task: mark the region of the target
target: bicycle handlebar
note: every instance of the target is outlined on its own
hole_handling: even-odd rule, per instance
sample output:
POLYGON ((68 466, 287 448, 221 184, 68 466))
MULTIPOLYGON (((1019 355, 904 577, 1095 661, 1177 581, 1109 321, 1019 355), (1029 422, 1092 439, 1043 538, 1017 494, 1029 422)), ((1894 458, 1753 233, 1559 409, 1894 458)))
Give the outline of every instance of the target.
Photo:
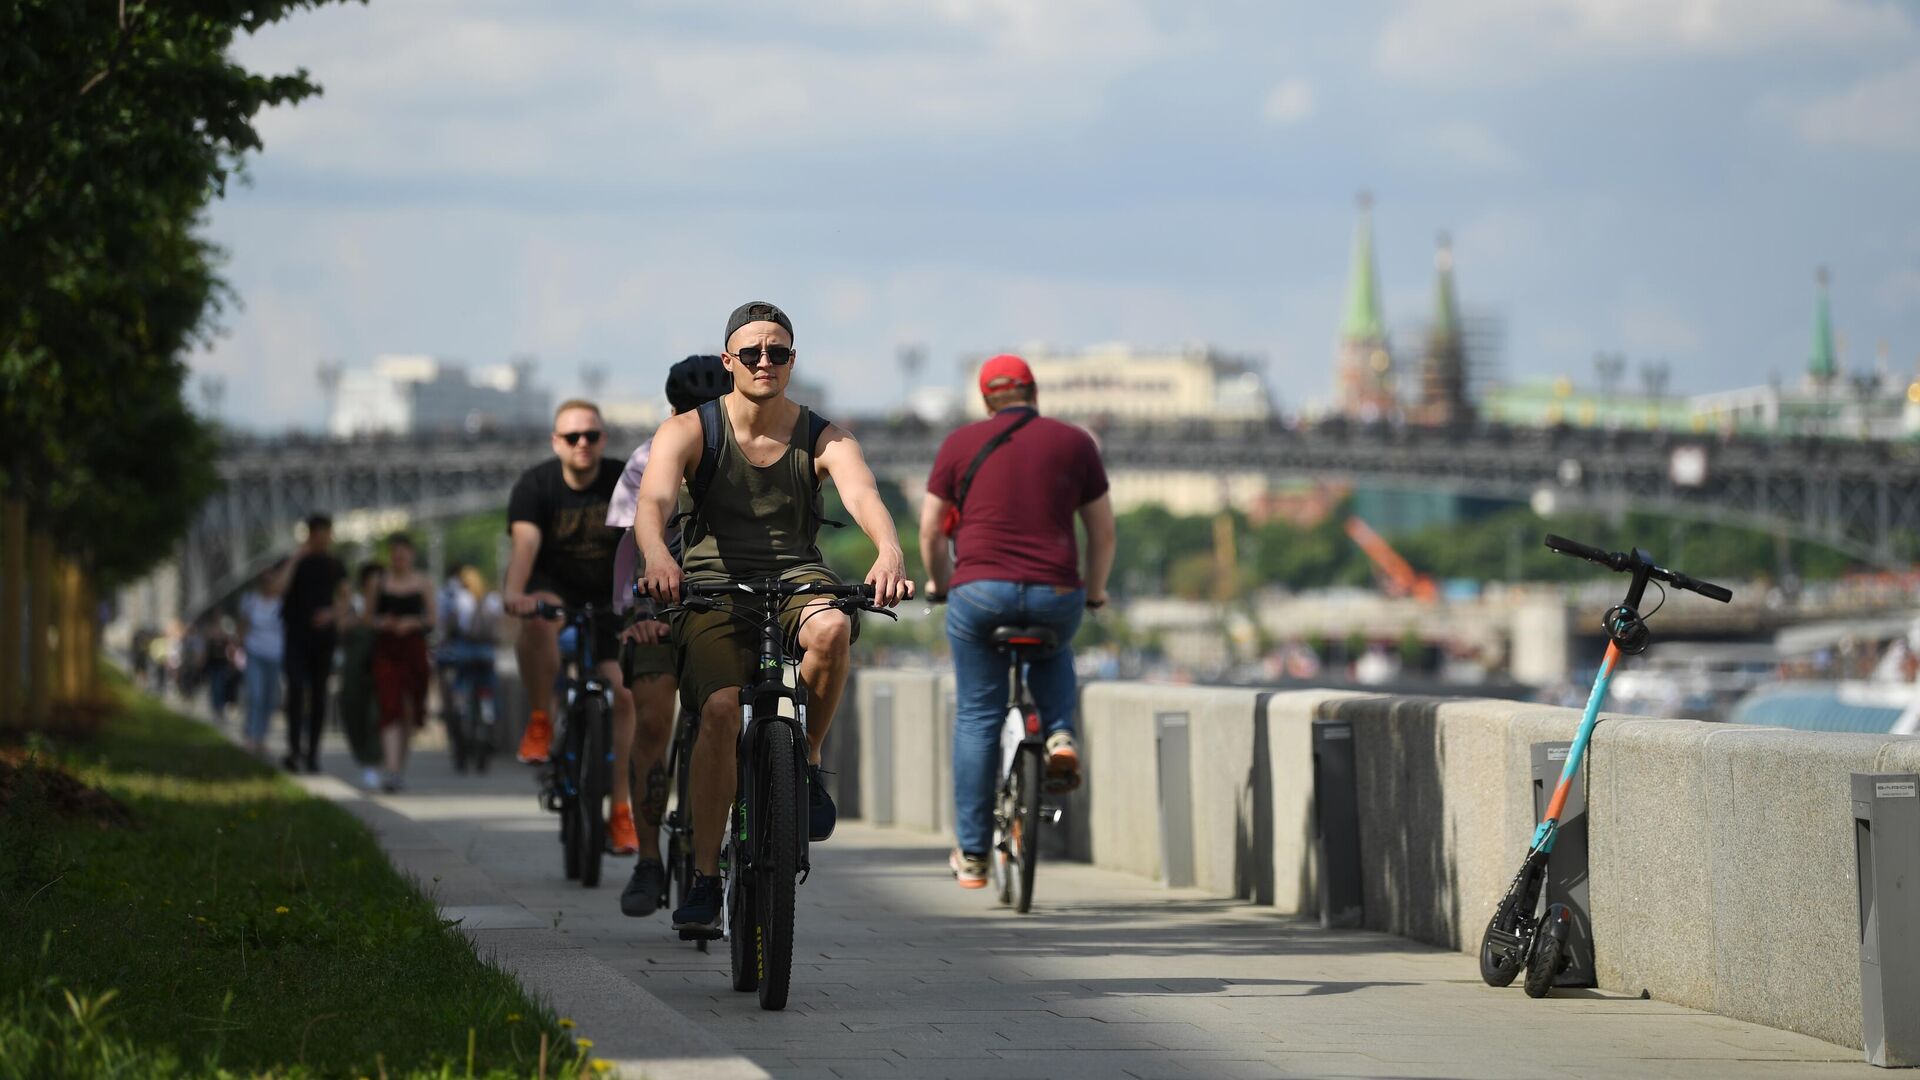
POLYGON ((1685 574, 1655 565, 1642 559, 1639 553, 1610 552, 1553 534, 1545 536, 1545 546, 1557 552, 1585 559, 1607 567, 1617 572, 1630 572, 1644 568, 1649 578, 1670 584, 1677 589, 1695 592, 1715 601, 1727 603, 1733 599, 1732 591, 1720 585, 1693 578, 1685 574))
POLYGON ((765 597, 786 597, 812 595, 873 601, 875 594, 875 588, 869 583, 845 584, 813 581, 791 582, 776 578, 764 578, 712 583, 681 582, 681 594, 684 599, 717 600, 738 595, 765 597))
POLYGON ((577 609, 564 606, 551 604, 545 601, 536 601, 533 613, 535 617, 553 620, 570 620, 588 615, 591 609, 577 609))

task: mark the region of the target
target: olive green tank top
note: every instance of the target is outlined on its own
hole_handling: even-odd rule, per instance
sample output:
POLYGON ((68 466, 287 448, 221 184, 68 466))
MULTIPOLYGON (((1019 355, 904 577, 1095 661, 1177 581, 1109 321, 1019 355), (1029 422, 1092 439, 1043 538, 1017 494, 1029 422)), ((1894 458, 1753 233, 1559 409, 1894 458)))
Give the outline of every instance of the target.
POLYGON ((750 462, 736 440, 731 422, 722 409, 720 457, 698 516, 687 523, 684 571, 690 576, 739 578, 781 575, 803 567, 819 566, 823 560, 816 541, 820 523, 815 477, 810 472, 812 457, 804 443, 811 429, 811 411, 801 406, 786 450, 771 464, 762 468, 750 462))

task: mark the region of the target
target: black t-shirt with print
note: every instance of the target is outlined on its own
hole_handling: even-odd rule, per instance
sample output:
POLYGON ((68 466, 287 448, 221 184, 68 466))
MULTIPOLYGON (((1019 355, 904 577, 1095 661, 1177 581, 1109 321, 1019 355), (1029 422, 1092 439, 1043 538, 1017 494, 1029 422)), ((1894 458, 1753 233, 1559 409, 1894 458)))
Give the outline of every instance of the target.
POLYGON ((569 606, 590 603, 607 606, 614 574, 615 554, 624 529, 605 525, 609 503, 622 475, 618 463, 603 459, 589 488, 577 492, 566 483, 561 462, 557 457, 525 471, 511 491, 508 510, 509 528, 513 522, 527 521, 539 528, 543 537, 527 587, 528 592, 553 591, 569 606))

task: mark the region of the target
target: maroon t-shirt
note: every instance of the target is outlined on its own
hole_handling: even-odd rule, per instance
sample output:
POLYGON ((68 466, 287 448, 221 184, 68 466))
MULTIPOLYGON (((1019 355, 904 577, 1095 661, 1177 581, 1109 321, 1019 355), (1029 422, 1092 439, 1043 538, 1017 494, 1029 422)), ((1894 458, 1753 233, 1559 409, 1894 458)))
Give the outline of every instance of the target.
MULTIPOLYGON (((962 510, 962 520, 957 533, 958 560, 950 586, 985 580, 1081 587, 1074 517, 1078 509, 1108 492, 1108 479, 1092 437, 1078 427, 1045 417, 1035 417, 986 458, 975 475, 962 510)), ((961 477, 985 443, 1031 410, 1016 406, 951 433, 939 450, 928 483, 928 492, 952 503, 961 477)))

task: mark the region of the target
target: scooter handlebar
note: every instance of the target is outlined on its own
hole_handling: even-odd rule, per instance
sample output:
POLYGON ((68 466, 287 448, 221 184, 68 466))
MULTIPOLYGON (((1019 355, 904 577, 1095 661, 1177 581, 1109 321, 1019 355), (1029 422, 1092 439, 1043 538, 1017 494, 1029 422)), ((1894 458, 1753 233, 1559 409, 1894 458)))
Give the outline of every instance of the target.
POLYGON ((1731 590, 1719 585, 1691 578, 1678 572, 1669 572, 1669 581, 1678 589, 1692 591, 1718 602, 1729 603, 1733 595, 1731 590))
POLYGON ((1545 546, 1557 552, 1582 558, 1608 567, 1616 571, 1625 571, 1644 567, 1652 579, 1668 583, 1681 590, 1694 592, 1721 603, 1730 603, 1733 595, 1730 589, 1645 562, 1643 553, 1612 553, 1550 533, 1545 538, 1545 546))

